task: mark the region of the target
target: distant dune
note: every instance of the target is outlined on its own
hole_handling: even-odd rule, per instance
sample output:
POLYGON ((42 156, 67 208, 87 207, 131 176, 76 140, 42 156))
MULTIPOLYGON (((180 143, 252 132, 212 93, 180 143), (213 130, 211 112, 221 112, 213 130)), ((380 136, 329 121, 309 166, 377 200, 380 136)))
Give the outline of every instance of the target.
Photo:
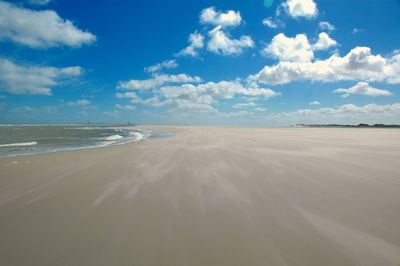
POLYGON ((337 124, 297 124, 292 127, 333 127, 358 128, 400 128, 400 125, 394 125, 378 124, 374 124, 368 125, 370 124, 360 123, 362 124, 355 125, 337 124))

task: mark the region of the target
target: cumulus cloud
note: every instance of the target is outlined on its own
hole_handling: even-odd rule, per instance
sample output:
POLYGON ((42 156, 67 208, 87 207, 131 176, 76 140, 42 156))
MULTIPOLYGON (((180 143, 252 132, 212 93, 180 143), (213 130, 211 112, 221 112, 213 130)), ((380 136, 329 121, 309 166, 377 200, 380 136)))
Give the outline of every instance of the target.
MULTIPOLYGON (((151 79, 122 81, 118 83, 117 91, 115 95, 117 99, 127 99, 133 104, 149 105, 158 108, 165 108, 169 110, 205 113, 218 113, 218 111, 212 106, 220 100, 228 100, 238 95, 254 100, 258 98, 266 99, 280 95, 279 93, 267 88, 260 87, 257 81, 248 79, 244 82, 239 80, 231 81, 210 82, 202 83, 201 77, 184 74, 173 75, 159 74, 154 74, 151 79), (123 90, 135 90, 135 92, 129 91, 120 91, 123 90)), ((116 105, 114 108, 128 110, 130 107, 122 105, 116 105)))
POLYGON ((144 100, 140 97, 134 92, 118 92, 115 94, 116 98, 121 99, 127 99, 133 104, 137 104, 144 103, 144 100))
POLYGON ((313 101, 308 104, 314 106, 316 105, 320 105, 320 102, 318 101, 313 101))
POLYGON ((356 95, 371 96, 375 97, 376 96, 389 96, 393 94, 390 91, 371 87, 368 83, 364 82, 358 82, 357 84, 349 88, 339 88, 333 91, 335 93, 340 93, 342 97, 347 97, 351 95, 356 95))
POLYGON ((318 42, 311 44, 305 34, 298 34, 294 37, 288 37, 284 34, 280 33, 273 37, 270 43, 262 51, 264 55, 269 56, 276 59, 280 61, 301 62, 307 62, 311 61, 314 57, 314 51, 319 50, 326 50, 332 47, 337 45, 337 42, 331 38, 327 33, 323 32, 319 34, 318 42))
POLYGON ((319 23, 319 28, 324 31, 335 31, 336 29, 336 27, 332 24, 326 21, 322 21, 320 22, 319 23))
POLYGON ((18 65, 6 59, 0 59, 0 90, 3 91, 14 94, 27 94, 50 95, 52 94, 51 88, 59 85, 59 82, 68 78, 79 76, 82 72, 82 69, 78 66, 62 68, 25 65, 18 65))
MULTIPOLYGON (((131 104, 139 104, 152 106, 158 108, 165 108, 171 111, 183 111, 193 113, 212 113, 219 114, 218 110, 213 107, 219 101, 232 99, 238 95, 254 101, 259 98, 266 99, 280 95, 281 94, 270 89, 261 87, 257 81, 248 79, 243 82, 239 80, 231 81, 210 82, 202 83, 201 77, 184 74, 172 75, 153 73, 153 77, 149 79, 139 80, 134 79, 132 80, 119 82, 117 87, 116 98, 129 100, 131 104), (122 90, 136 90, 134 91, 120 91, 122 90)), ((130 110, 134 105, 125 105, 119 104, 114 107, 118 110, 130 110)), ((265 111, 260 106, 254 106, 260 111, 265 111)), ((160 69, 157 64, 155 69, 160 69)))
POLYGON ((359 106, 352 104, 347 104, 332 108, 308 109, 302 109, 292 112, 272 113, 265 118, 272 122, 277 122, 281 124, 297 124, 301 123, 306 124, 327 124, 331 123, 342 124, 352 124, 367 123, 374 124, 378 123, 391 124, 400 124, 400 103, 395 103, 386 105, 368 104, 363 106, 359 106))
POLYGON ((68 46, 77 47, 83 44, 88 44, 93 43, 96 39, 95 35, 89 32, 81 30, 74 25, 70 20, 65 20, 59 16, 56 12, 51 10, 37 11, 17 6, 7 2, 0 1, 0 40, 9 40, 19 44, 25 45, 34 48, 43 48, 60 46, 64 45, 68 46))
POLYGON ((272 39, 271 43, 268 44, 263 51, 264 54, 272 57, 281 61, 307 62, 313 59, 314 55, 312 49, 312 47, 306 35, 304 34, 298 34, 293 38, 285 36, 283 33, 279 33, 272 39))
POLYGON ((189 84, 184 84, 180 86, 170 86, 161 88, 157 96, 143 102, 159 108, 164 107, 171 110, 177 110, 191 112, 203 112, 201 113, 215 112, 216 111, 212 105, 214 101, 211 95, 207 95, 196 90, 196 86, 189 84))
POLYGON ((370 47, 355 47, 346 55, 342 57, 336 53, 325 60, 307 61, 284 61, 272 66, 265 66, 256 76, 256 80, 263 83, 272 84, 285 84, 290 82, 303 80, 327 82, 332 82, 344 80, 376 81, 392 83, 400 83, 400 54, 394 54, 393 56, 386 58, 379 55, 372 55, 370 47))
POLYGON ((147 90, 151 89, 170 83, 187 83, 192 82, 196 83, 201 82, 201 78, 197 76, 191 76, 186 74, 170 75, 163 74, 154 75, 151 79, 139 80, 135 80, 123 81, 119 82, 118 87, 119 89, 136 90, 147 90))
POLYGON ((158 72, 164 69, 172 69, 178 67, 178 62, 177 64, 176 60, 166 60, 160 63, 157 63, 157 64, 146 67, 145 66, 145 71, 149 73, 153 73, 158 72))
POLYGON ((217 27, 210 31, 209 34, 210 39, 207 44, 207 49, 211 52, 218 54, 225 55, 237 55, 243 53, 244 49, 253 47, 254 43, 251 37, 247 36, 242 36, 238 39, 233 39, 226 33, 222 30, 221 26, 217 26, 217 27))
POLYGON ((202 10, 200 14, 200 22, 201 24, 214 26, 214 28, 208 32, 208 36, 204 36, 196 32, 191 34, 189 37, 189 46, 177 53, 176 56, 190 56, 194 57, 198 56, 198 50, 204 47, 206 37, 208 37, 206 46, 208 51, 221 55, 238 55, 243 53, 246 48, 254 47, 254 42, 250 36, 242 35, 238 39, 232 38, 228 31, 228 28, 233 28, 238 26, 241 24, 242 20, 240 12, 231 10, 225 12, 221 11, 217 11, 213 6, 202 10))
MULTIPOLYGON (((201 83, 201 78, 194 76, 194 77, 184 74, 177 75, 155 75, 152 79, 142 80, 132 80, 119 83, 117 89, 136 90, 135 92, 117 91, 115 95, 117 99, 127 99, 133 104, 138 104, 149 105, 158 108, 165 108, 171 111, 180 111, 200 113, 218 113, 218 111, 212 106, 220 100, 226 100, 233 99, 237 94, 252 99, 262 98, 266 99, 280 95, 280 94, 270 89, 261 87, 255 81, 247 81, 245 85, 239 80, 201 83), (145 89, 146 91, 144 99, 137 94, 143 95, 145 89)), ((130 110, 133 105, 126 106, 119 104, 114 107, 118 110, 130 110)))
POLYGON ((298 18, 303 17, 308 19, 316 17, 318 13, 318 11, 316 3, 312 0, 285 0, 287 1, 283 3, 283 6, 286 10, 289 15, 294 18, 298 18))
MULTIPOLYGON (((222 81, 218 82, 210 82, 199 84, 184 84, 173 86, 164 86, 154 91, 154 96, 150 98, 141 100, 140 103, 153 106, 159 108, 163 107, 173 111, 200 112, 201 113, 215 113, 219 112, 212 106, 219 101, 232 99, 234 96, 239 95, 249 97, 259 97, 266 99, 280 95, 280 94, 270 89, 260 87, 255 84, 244 85, 239 81, 222 81)), ((126 96, 120 95, 121 98, 126 96)))
POLYGON ((200 22, 203 24, 210 24, 216 26, 226 27, 230 26, 234 27, 240 25, 242 19, 239 11, 228 10, 227 12, 216 11, 214 7, 208 7, 210 8, 203 9, 200 14, 200 22))
POLYGON ((323 32, 321 32, 317 41, 314 45, 313 43, 313 49, 316 50, 326 50, 330 48, 331 47, 337 46, 337 42, 330 37, 327 33, 323 32))
POLYGON ((203 94, 212 96, 216 98, 223 99, 229 99, 233 98, 237 94, 248 96, 258 96, 268 98, 273 97, 279 95, 279 94, 270 89, 261 88, 254 84, 248 86, 244 86, 238 81, 221 81, 219 82, 209 82, 196 85, 190 84, 185 84, 178 86, 169 86, 163 87, 159 90, 165 95, 170 96, 184 95, 188 93, 198 95, 203 94))
POLYGON ((178 53, 177 56, 186 56, 197 57, 198 55, 198 50, 204 47, 204 37, 200 34, 196 32, 191 34, 190 34, 188 39, 189 43, 189 45, 178 53))

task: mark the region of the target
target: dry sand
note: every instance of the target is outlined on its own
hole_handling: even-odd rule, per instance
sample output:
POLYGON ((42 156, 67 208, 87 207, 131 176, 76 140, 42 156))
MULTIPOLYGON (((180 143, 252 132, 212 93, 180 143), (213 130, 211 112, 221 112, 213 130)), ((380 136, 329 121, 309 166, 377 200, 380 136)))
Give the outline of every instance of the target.
POLYGON ((17 157, 0 160, 0 265, 182 265, 197 266, 303 265, 307 266, 348 265, 400 265, 400 131, 392 129, 264 128, 163 127, 160 129, 176 132, 172 137, 121 146, 26 157, 17 157))

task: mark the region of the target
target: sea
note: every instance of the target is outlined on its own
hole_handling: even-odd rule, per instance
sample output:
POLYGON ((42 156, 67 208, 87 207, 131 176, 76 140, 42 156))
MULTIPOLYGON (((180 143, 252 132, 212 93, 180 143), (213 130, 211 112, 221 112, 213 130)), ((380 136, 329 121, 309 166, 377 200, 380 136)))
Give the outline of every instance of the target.
POLYGON ((165 137, 172 135, 168 132, 142 130, 136 126, 124 125, 92 125, 94 124, 84 125, 80 124, 78 125, 0 125, 0 158, 24 155, 30 155, 48 153, 62 151, 103 147, 143 141, 154 138, 165 137))

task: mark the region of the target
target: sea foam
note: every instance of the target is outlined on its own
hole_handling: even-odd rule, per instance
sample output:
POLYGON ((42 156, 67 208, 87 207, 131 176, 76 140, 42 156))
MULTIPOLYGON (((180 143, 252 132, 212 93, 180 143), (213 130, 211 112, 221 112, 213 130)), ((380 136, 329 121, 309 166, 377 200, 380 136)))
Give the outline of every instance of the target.
POLYGON ((118 135, 113 135, 103 138, 104 140, 109 141, 114 141, 123 139, 125 137, 118 135))
POLYGON ((133 138, 134 136, 134 141, 139 141, 144 139, 145 137, 142 133, 138 132, 131 132, 130 134, 133 138))
POLYGON ((26 142, 16 143, 4 144, 0 144, 0 147, 11 147, 26 146, 31 146, 39 144, 35 141, 31 142, 26 142))

